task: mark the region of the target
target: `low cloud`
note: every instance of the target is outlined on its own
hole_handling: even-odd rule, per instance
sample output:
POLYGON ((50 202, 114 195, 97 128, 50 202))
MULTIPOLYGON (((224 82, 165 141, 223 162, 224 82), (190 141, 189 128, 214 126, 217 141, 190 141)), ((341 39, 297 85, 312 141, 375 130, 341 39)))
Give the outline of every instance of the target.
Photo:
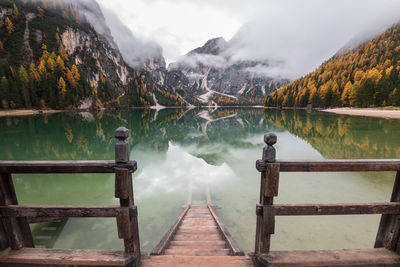
POLYGON ((303 1, 281 0, 279 1, 263 1, 258 7, 258 11, 254 11, 253 18, 246 22, 232 39, 229 52, 235 60, 270 60, 282 63, 278 65, 271 65, 267 67, 253 69, 255 72, 282 76, 294 79, 303 75, 313 70, 336 53, 340 49, 348 44, 351 39, 353 43, 358 43, 379 33, 400 19, 400 1, 344 0, 307 0, 303 1), (357 36, 361 38, 357 40, 353 38, 357 36))
POLYGON ((249 0, 245 2, 237 0, 224 1, 206 0, 137 0, 133 1, 115 0, 111 1, 99 0, 113 36, 128 62, 135 66, 141 62, 141 58, 162 52, 160 48, 149 40, 154 40, 162 47, 164 56, 168 62, 177 62, 182 54, 202 45, 209 39, 222 35, 230 44, 226 55, 222 57, 205 57, 191 58, 192 62, 207 62, 215 64, 225 64, 224 59, 229 58, 228 63, 239 61, 261 61, 278 62, 278 65, 272 64, 248 68, 250 72, 260 75, 283 77, 294 79, 312 71, 342 48, 373 37, 400 20, 400 1, 396 0, 270 0, 249 0), (111 12, 118 12, 118 16, 127 27, 123 27, 121 21, 111 12))
POLYGON ((136 38, 132 33, 130 29, 125 26, 119 19, 114 12, 108 9, 103 9, 103 13, 105 17, 107 24, 116 43, 117 44, 122 55, 127 64, 134 68, 138 68, 142 67, 147 62, 149 58, 158 58, 162 57, 162 48, 157 43, 136 38))

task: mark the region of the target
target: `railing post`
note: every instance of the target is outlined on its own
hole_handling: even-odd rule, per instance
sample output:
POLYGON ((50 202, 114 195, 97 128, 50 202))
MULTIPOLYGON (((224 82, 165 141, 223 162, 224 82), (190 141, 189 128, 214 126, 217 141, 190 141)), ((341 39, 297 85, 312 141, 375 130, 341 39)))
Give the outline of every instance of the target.
POLYGON ((275 216, 273 206, 273 198, 278 195, 279 175, 279 163, 275 163, 276 157, 276 151, 273 146, 277 141, 277 136, 272 133, 264 134, 264 142, 268 145, 263 148, 262 160, 257 161, 256 167, 261 173, 260 196, 260 202, 257 206, 256 212, 257 216, 256 235, 255 254, 264 253, 268 253, 270 249, 270 239, 272 234, 274 234, 275 222, 275 216))
MULTIPOLYGON (((376 248, 383 247, 395 252, 400 253, 400 215, 396 214, 382 214, 381 219, 374 247, 376 248)), ((396 176, 394 184, 391 198, 391 202, 400 202, 400 170, 397 170, 396 176)))
MULTIPOLYGON (((27 218, 25 217, 16 218, 14 217, 7 218, 1 218, 2 220, 0 228, 0 234, 6 234, 8 241, 7 243, 4 236, 0 238, 2 241, 2 246, 4 246, 8 243, 13 250, 17 250, 23 247, 34 247, 34 244, 32 235, 27 218)), ((12 177, 10 173, 0 173, 0 206, 18 205, 17 197, 15 191, 13 182, 12 177)))
POLYGON ((115 146, 115 162, 117 167, 115 169, 115 197, 120 199, 120 206, 121 208, 117 215, 118 237, 124 239, 125 253, 136 253, 138 263, 140 260, 140 246, 138 226, 137 213, 134 204, 134 200, 132 180, 132 171, 123 167, 124 164, 129 163, 129 156, 130 152, 129 148, 129 144, 126 140, 129 136, 129 130, 124 127, 120 127, 115 132, 115 136, 118 140, 115 146), (122 165, 119 168, 118 165, 122 165))

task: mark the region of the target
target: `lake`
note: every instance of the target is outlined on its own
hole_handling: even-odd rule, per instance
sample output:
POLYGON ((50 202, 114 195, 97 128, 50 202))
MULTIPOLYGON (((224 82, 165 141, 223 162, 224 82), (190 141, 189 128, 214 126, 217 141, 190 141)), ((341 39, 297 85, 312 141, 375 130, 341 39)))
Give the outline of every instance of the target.
MULTIPOLYGON (((248 108, 223 108, 214 110, 204 109, 173 109, 155 110, 141 109, 117 112, 81 113, 64 113, 18 117, 0 117, 0 160, 61 160, 114 159, 114 130, 123 125, 131 131, 131 159, 138 161, 138 170, 133 176, 135 203, 138 207, 141 248, 149 253, 176 219, 191 194, 191 203, 195 205, 206 204, 206 191, 210 192, 212 205, 218 206, 216 213, 245 252, 254 251, 255 222, 255 208, 259 198, 260 175, 255 168, 255 161, 261 158, 264 133, 275 132, 279 138, 276 147, 278 159, 371 158, 400 158, 400 120, 353 117, 325 113, 288 110, 268 110, 248 108)), ((362 248, 373 247, 380 217, 376 215, 359 215, 353 216, 277 217, 276 232, 272 239, 272 250, 362 248)), ((277 203, 328 203, 389 201, 395 173, 281 173, 277 203)), ((119 204, 119 200, 114 198, 114 174, 75 175, 13 175, 20 205, 102 205, 119 204)), ((123 249, 123 242, 117 238, 117 229, 115 219, 71 219, 31 225, 36 245, 40 247, 109 249, 123 249)))

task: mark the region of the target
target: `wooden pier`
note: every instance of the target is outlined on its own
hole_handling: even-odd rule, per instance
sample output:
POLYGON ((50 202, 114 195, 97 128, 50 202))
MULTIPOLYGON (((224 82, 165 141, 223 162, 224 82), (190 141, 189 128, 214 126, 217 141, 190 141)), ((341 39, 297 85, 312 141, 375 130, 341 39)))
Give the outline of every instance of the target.
POLYGON ((122 127, 115 131, 116 142, 115 160, 109 161, 32 161, 28 162, 0 161, 0 266, 142 266, 146 267, 191 266, 266 266, 270 267, 343 266, 361 267, 366 266, 400 266, 400 160, 395 159, 381 160, 333 160, 311 161, 290 161, 276 160, 274 144, 278 141, 275 134, 266 134, 264 140, 267 145, 264 149, 262 159, 256 162, 256 168, 261 174, 260 201, 255 210, 257 215, 255 245, 255 252, 245 256, 227 229, 215 213, 211 204, 209 189, 206 189, 208 206, 193 206, 189 203, 149 256, 141 252, 140 247, 137 208, 134 204, 132 173, 136 171, 136 162, 129 159, 129 144, 126 140, 130 131, 122 127), (280 172, 353 172, 369 171, 378 172, 385 171, 397 173, 390 202, 378 203, 299 204, 273 204, 274 197, 278 196, 280 172), (359 215, 359 214, 382 214, 374 248, 365 248, 345 250, 293 251, 270 251, 271 236, 275 233, 275 216, 359 215), (19 206, 14 187, 12 175, 17 173, 38 173, 42 174, 61 173, 115 173, 115 197, 120 199, 120 206, 19 206), (124 240, 124 251, 35 248, 29 223, 58 220, 70 217, 115 217, 117 223, 118 237, 124 240))
POLYGON ((244 267, 253 266, 251 258, 244 255, 223 224, 221 223, 210 205, 206 206, 187 206, 168 232, 164 236, 158 245, 155 247, 150 256, 142 260, 142 267, 148 267, 197 266, 236 266, 244 267))

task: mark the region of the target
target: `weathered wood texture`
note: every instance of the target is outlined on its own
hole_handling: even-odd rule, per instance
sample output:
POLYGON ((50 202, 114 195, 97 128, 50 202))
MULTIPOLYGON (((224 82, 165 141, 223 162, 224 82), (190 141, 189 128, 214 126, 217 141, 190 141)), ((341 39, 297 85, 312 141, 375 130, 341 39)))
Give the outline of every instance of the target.
POLYGON ((137 164, 136 161, 131 161, 117 165, 114 160, 94 160, 90 161, 0 161, 0 172, 9 173, 39 173, 43 174, 54 173, 113 173, 115 168, 115 167, 124 168, 128 169, 130 172, 134 172, 137 168, 137 164))
MULTIPOLYGON (((120 207, 130 208, 134 206, 134 199, 132 179, 132 171, 124 166, 130 162, 129 158, 130 154, 129 142, 128 144, 127 139, 129 136, 129 131, 124 127, 120 127, 115 131, 114 136, 119 140, 115 145, 115 162, 117 165, 115 169, 115 197, 120 198, 120 207)), ((137 264, 139 264, 141 255, 140 250, 140 244, 138 224, 137 214, 129 214, 125 211, 121 210, 118 214, 117 218, 118 236, 124 239, 124 247, 126 253, 135 253, 137 264)))
POLYGON ((243 251, 240 248, 236 241, 231 235, 224 224, 221 222, 210 205, 208 205, 208 208, 212 216, 215 221, 222 236, 225 241, 227 246, 230 248, 232 255, 239 256, 243 256, 245 255, 243 251))
POLYGON ((390 267, 400 266, 400 255, 383 248, 379 248, 375 249, 362 249, 340 250, 314 251, 272 251, 267 254, 261 254, 258 258, 260 266, 277 267, 306 267, 317 266, 321 267, 334 266, 369 267, 375 266, 390 267))
MULTIPOLYGON (((12 249, 20 249, 23 247, 34 247, 33 237, 26 217, 15 218, 15 217, 6 218, 2 217, 3 226, 8 239, 8 243, 9 243, 12 249)), ((12 179, 11 174, 7 173, 0 173, 0 206, 18 205, 18 203, 12 179)))
POLYGON ((141 267, 199 267, 252 267, 253 265, 251 258, 246 256, 205 256, 201 257, 197 256, 171 255, 162 255, 160 256, 154 256, 148 257, 143 259, 141 263, 141 267))
POLYGON ((132 216, 136 216, 136 207, 124 208, 117 206, 25 206, 11 205, 9 206, 0 206, 0 215, 3 217, 27 217, 36 218, 40 217, 47 218, 56 218, 79 217, 116 217, 118 212, 121 210, 126 210, 126 212, 132 216))
POLYGON ((316 215, 346 215, 369 214, 400 214, 400 203, 388 202, 383 203, 378 203, 342 204, 344 203, 338 204, 278 204, 272 205, 276 216, 293 216, 316 215))
POLYGON ((222 266, 232 267, 237 266, 253 266, 250 258, 242 256, 233 256, 236 255, 243 255, 239 248, 223 224, 219 220, 212 209, 210 205, 206 206, 197 206, 187 207, 181 214, 178 219, 153 251, 150 257, 144 258, 140 266, 148 267, 197 266, 197 267, 222 266))
MULTIPOLYGON (((294 160, 276 160, 276 163, 280 163, 280 171, 283 172, 347 172, 380 171, 396 171, 400 169, 400 159, 382 159, 384 160, 376 159, 362 159, 352 160, 314 160, 310 161, 294 160)), ((256 167, 259 172, 264 171, 268 163, 262 160, 258 160, 256 163, 256 167)))
POLYGON ((269 133, 264 136, 264 142, 268 145, 263 148, 262 160, 256 161, 256 167, 261 173, 260 197, 260 201, 256 209, 257 221, 256 226, 255 249, 255 253, 267 253, 270 249, 270 244, 271 236, 274 232, 275 224, 275 218, 271 209, 274 197, 278 196, 279 180, 280 164, 276 163, 276 151, 273 146, 277 141, 277 137, 274 133, 269 133), (258 168, 263 165, 262 169, 258 168))
POLYGON ((9 243, 8 239, 7 234, 3 225, 3 219, 0 219, 0 251, 5 249, 8 248, 10 244, 9 243))
POLYGON ((264 197, 274 197, 278 196, 279 180, 280 164, 276 163, 271 163, 267 165, 266 172, 266 177, 264 187, 265 185, 264 193, 264 197))
MULTIPOLYGON (((221 236, 216 223, 211 214, 207 206, 192 206, 185 214, 177 229, 175 234, 170 241, 184 241, 188 242, 205 241, 220 241, 224 239, 221 236)), ((202 246, 198 245, 193 248, 193 246, 189 247, 184 245, 182 246, 168 244, 165 250, 165 255, 201 256, 214 256, 229 255, 230 251, 225 244, 221 247, 212 249, 208 246, 202 246)))
POLYGON ((190 205, 187 205, 183 212, 182 212, 174 223, 171 227, 164 235, 160 241, 152 251, 150 255, 159 255, 163 254, 166 248, 170 243, 178 228, 187 212, 190 208, 190 205))
POLYGON ((98 250, 79 250, 57 249, 27 248, 21 248, 23 249, 9 251, 0 255, 0 266, 69 266, 135 266, 135 255, 126 253, 122 251, 98 250))
MULTIPOLYGON (((375 243, 375 248, 380 247, 384 247, 390 250, 400 253, 400 243, 399 245, 400 239, 400 214, 386 214, 382 215, 377 235, 375 243)), ((397 205, 400 201, 400 170, 397 171, 392 193, 390 201, 397 205)))

